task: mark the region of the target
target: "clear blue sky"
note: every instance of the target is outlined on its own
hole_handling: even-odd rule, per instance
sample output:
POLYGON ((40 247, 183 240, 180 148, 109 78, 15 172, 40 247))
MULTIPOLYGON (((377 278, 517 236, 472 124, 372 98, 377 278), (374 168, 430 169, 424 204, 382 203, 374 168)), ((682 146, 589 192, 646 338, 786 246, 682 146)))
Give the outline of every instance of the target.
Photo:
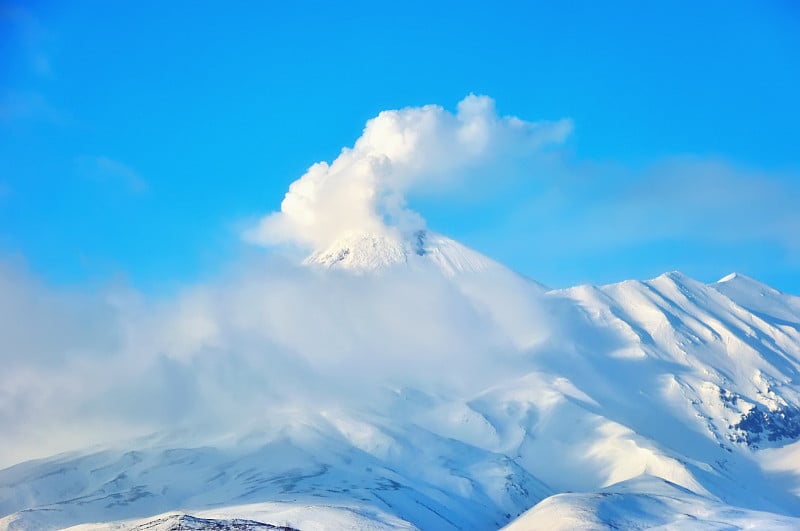
POLYGON ((0 256, 23 258, 34 272, 56 284, 97 283, 122 275, 142 290, 156 290, 212 274, 241 251, 238 233, 244 221, 277 209, 288 185, 317 160, 330 160, 358 137, 366 120, 385 109, 434 103, 451 108, 469 92, 494 97, 500 112, 531 120, 571 118, 575 128, 560 167, 518 182, 513 189, 487 191, 480 201, 470 194, 411 200, 431 226, 540 281, 556 287, 650 277, 674 268, 708 282, 736 269, 790 292, 800 294, 800 78, 800 7, 792 1, 712 2, 116 2, 69 1, 2 3, 0 18, 0 256))

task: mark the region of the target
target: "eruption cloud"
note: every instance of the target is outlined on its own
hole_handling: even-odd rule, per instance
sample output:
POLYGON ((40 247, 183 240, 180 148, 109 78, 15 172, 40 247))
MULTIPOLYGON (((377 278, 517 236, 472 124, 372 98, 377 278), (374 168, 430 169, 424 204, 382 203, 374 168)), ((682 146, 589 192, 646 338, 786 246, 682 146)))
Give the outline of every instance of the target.
POLYGON ((407 206, 407 193, 459 185, 471 175, 470 169, 488 166, 500 158, 520 158, 546 147, 563 143, 572 130, 571 121, 531 122, 514 117, 498 115, 494 101, 486 96, 469 95, 458 103, 456 112, 452 113, 437 105, 383 111, 367 123, 361 136, 352 148, 344 148, 332 163, 320 162, 313 164, 304 175, 292 183, 281 205, 281 210, 263 217, 256 226, 246 231, 244 236, 247 241, 264 245, 291 243, 307 248, 318 249, 326 247, 343 234, 358 232, 386 235, 392 231, 408 232, 424 228, 424 220, 407 206))

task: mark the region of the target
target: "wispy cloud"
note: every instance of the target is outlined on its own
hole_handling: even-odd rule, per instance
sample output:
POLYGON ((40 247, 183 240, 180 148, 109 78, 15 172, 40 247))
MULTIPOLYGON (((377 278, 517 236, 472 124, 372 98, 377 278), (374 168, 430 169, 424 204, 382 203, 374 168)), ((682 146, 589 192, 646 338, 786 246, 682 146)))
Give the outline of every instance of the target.
POLYGON ((7 91, 0 95, 0 123, 11 125, 19 122, 40 121, 59 125, 68 122, 68 117, 64 112, 54 107, 42 93, 34 91, 7 91))
POLYGON ((20 5, 5 4, 0 7, 0 26, 7 37, 11 39, 15 47, 21 55, 30 71, 35 75, 46 78, 52 77, 54 72, 48 49, 48 42, 53 38, 32 10, 20 5))
POLYGON ((13 127, 20 123, 43 122, 61 125, 68 120, 67 113, 53 105, 46 95, 46 84, 56 76, 51 56, 53 36, 44 26, 32 10, 21 5, 3 3, 0 7, 0 34, 6 42, 7 54, 3 61, 14 65, 15 76, 5 79, 0 89, 0 125, 13 127))
POLYGON ((789 172, 766 172, 713 157, 671 157, 638 171, 619 167, 566 164, 557 170, 557 175, 537 197, 516 204, 513 224, 531 227, 531 237, 569 247, 578 252, 600 248, 611 249, 666 240, 721 244, 742 244, 756 242, 770 242, 793 252, 800 251, 800 175, 789 172))
POLYGON ((800 250, 800 210, 796 209, 800 201, 800 175, 794 175, 761 171, 720 160, 705 158, 673 158, 652 167, 644 177, 628 188, 621 199, 620 222, 638 228, 628 231, 632 237, 642 239, 651 234, 656 237, 668 237, 725 243, 769 241, 791 250, 800 250))
POLYGON ((148 190, 148 184, 137 171, 130 166, 121 162, 105 156, 82 156, 75 159, 75 167, 79 174, 86 178, 91 179, 97 182, 120 186, 133 193, 142 193, 148 190))

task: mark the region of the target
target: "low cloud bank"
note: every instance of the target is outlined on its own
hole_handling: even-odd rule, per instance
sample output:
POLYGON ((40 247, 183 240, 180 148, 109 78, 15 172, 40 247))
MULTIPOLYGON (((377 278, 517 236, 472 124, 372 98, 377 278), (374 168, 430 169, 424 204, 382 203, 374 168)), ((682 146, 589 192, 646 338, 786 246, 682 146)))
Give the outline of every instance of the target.
POLYGON ((0 376, 0 419, 4 435, 0 440, 0 466, 61 451, 149 433, 201 426, 221 434, 241 430, 274 411, 287 408, 382 408, 394 390, 411 387, 442 395, 470 395, 521 368, 523 347, 509 333, 508 323, 497 320, 504 305, 532 320, 543 318, 536 301, 519 296, 512 286, 493 288, 491 297, 460 285, 434 271, 388 270, 379 275, 361 275, 292 265, 275 256, 240 265, 214 282, 188 287, 168 299, 148 299, 126 288, 115 287, 94 292, 60 291, 46 286, 17 266, 0 267, 2 289, 0 332, 4 338, 0 376))

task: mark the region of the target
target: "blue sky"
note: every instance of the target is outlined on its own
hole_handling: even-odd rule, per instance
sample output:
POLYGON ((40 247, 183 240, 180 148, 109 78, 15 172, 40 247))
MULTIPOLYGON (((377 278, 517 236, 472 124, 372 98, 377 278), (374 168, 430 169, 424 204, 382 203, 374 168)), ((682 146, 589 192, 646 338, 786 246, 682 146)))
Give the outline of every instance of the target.
POLYGON ((452 110, 468 93, 491 95, 500 113, 533 121, 570 119, 574 132, 551 162, 532 166, 509 179, 487 174, 480 187, 410 195, 410 205, 437 229, 546 284, 557 287, 651 277, 675 268, 706 282, 739 270, 786 291, 800 294, 800 158, 797 129, 800 118, 800 9, 792 2, 578 2, 574 3, 508 2, 498 6, 474 2, 279 2, 169 3, 68 1, 2 4, 0 24, 0 256, 20 261, 53 284, 94 284, 122 277, 140 289, 156 291, 211 275, 249 249, 238 237, 247 222, 277 209, 288 187, 316 161, 331 160, 359 137, 366 121, 383 110, 434 103, 452 110))

